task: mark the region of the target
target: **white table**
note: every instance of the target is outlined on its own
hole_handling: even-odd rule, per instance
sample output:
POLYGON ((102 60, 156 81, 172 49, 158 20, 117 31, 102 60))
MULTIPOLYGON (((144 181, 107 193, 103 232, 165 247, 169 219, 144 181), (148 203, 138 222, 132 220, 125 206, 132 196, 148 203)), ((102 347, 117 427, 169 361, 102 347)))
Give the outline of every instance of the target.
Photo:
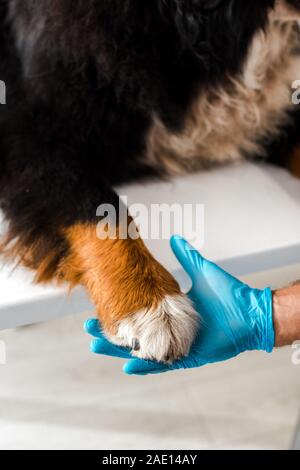
MULTIPOLYGON (((143 203, 150 208, 150 204, 172 203, 191 204, 204 204, 204 230, 205 240, 203 246, 198 246, 207 257, 218 262, 226 269, 236 275, 248 274, 300 262, 300 182, 282 170, 267 166, 246 163, 240 165, 175 179, 170 182, 158 182, 118 188, 120 195, 127 197, 130 205, 134 203, 143 203)), ((71 295, 67 295, 67 289, 57 287, 53 285, 45 287, 31 285, 32 274, 22 269, 12 270, 11 266, 3 266, 0 272, 0 330, 47 320, 54 317, 94 310, 82 288, 75 289, 71 295)), ((146 244, 160 262, 173 273, 185 290, 189 286, 189 280, 180 267, 170 249, 168 240, 146 240, 146 244)))

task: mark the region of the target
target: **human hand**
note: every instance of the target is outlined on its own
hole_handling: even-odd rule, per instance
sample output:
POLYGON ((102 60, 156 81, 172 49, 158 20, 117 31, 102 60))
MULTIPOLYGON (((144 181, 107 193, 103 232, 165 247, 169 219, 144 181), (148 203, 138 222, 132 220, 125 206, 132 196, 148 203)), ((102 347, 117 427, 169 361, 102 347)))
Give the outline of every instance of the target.
POLYGON ((98 320, 94 319, 88 320, 85 325, 85 330, 95 338, 91 343, 91 351, 98 354, 118 357, 128 360, 123 367, 124 373, 142 375, 158 373, 174 370, 199 367, 208 364, 228 360, 247 350, 261 350, 272 352, 275 340, 272 306, 272 293, 270 289, 261 290, 252 288, 227 273, 218 266, 202 257, 191 245, 180 237, 172 237, 171 246, 177 258, 192 280, 192 288, 188 295, 193 302, 198 313, 200 326, 198 335, 191 349, 189 356, 170 364, 159 363, 133 358, 127 349, 114 345, 107 340, 102 332, 98 320))

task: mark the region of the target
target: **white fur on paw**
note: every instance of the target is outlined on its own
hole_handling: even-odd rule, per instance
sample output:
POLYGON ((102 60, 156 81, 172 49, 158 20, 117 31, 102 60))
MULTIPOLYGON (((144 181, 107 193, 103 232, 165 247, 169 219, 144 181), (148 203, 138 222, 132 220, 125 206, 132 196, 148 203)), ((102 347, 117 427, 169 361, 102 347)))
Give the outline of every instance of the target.
POLYGON ((165 296, 156 309, 143 310, 130 315, 119 323, 117 334, 109 337, 113 342, 124 346, 132 348, 132 354, 138 358, 153 360, 170 363, 189 354, 190 348, 195 339, 199 326, 199 314, 196 313, 190 300, 184 295, 165 296))

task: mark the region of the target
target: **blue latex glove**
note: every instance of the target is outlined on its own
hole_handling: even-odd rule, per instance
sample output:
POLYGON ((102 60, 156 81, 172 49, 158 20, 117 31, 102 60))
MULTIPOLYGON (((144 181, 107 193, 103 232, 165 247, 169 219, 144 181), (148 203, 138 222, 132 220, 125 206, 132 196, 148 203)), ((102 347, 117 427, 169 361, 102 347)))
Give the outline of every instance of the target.
POLYGON ((215 264, 205 259, 190 245, 180 237, 173 237, 171 241, 172 248, 177 258, 191 278, 192 282, 192 288, 188 295, 193 302, 199 314, 199 333, 188 357, 169 365, 132 358, 129 350, 113 345, 104 336, 98 321, 94 319, 86 321, 85 330, 96 338, 91 343, 91 351, 98 354, 119 357, 128 360, 123 367, 124 373, 142 375, 186 368, 199 367, 208 364, 228 360, 247 350, 261 350, 272 352, 275 340, 272 310, 272 293, 270 289, 260 290, 252 288, 227 273, 215 264))

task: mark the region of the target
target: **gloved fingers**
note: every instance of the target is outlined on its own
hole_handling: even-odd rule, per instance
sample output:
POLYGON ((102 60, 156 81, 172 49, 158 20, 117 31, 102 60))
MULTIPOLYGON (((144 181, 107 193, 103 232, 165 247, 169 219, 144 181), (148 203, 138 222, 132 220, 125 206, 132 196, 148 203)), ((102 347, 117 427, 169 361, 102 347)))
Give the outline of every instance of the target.
POLYGON ((179 236, 175 235, 170 240, 171 247, 175 255, 179 262, 190 277, 193 282, 199 275, 199 271, 201 271, 201 267, 203 262, 203 258, 197 250, 190 244, 186 240, 179 236))
POLYGON ((89 318, 84 324, 84 331, 90 335, 91 335, 98 338, 104 338, 104 334, 103 334, 101 326, 99 322, 96 318, 89 318))
POLYGON ((192 357, 188 357, 177 361, 172 364, 168 365, 163 363, 159 363, 152 361, 148 361, 134 358, 124 364, 123 368, 123 372, 129 375, 144 375, 164 373, 181 369, 186 369, 191 368, 198 367, 205 364, 204 361, 201 365, 199 361, 192 357))
POLYGON ((171 239, 171 246, 174 253, 180 263, 191 278, 193 282, 193 288, 196 288, 198 298, 201 293, 205 296, 207 295, 206 285, 214 292, 217 292, 221 288, 229 291, 234 284, 237 288, 238 285, 243 285, 240 281, 225 271, 219 266, 203 257, 196 249, 180 236, 173 236, 171 239))
POLYGON ((98 338, 91 341, 90 345, 90 349, 92 353, 108 356, 121 358, 126 359, 131 359, 132 357, 129 350, 123 347, 115 345, 111 343, 106 339, 103 336, 102 338, 98 338))
POLYGON ((172 370, 172 367, 162 363, 158 363, 150 361, 147 361, 139 359, 132 359, 123 365, 123 372, 129 375, 139 375, 141 376, 151 374, 157 374, 165 372, 172 370))
POLYGON ((130 351, 123 347, 118 346, 113 344, 107 340, 102 331, 100 324, 98 320, 94 318, 85 321, 84 328, 87 333, 95 337, 97 339, 92 340, 90 344, 90 349, 93 353, 122 358, 127 359, 131 358, 130 351))

